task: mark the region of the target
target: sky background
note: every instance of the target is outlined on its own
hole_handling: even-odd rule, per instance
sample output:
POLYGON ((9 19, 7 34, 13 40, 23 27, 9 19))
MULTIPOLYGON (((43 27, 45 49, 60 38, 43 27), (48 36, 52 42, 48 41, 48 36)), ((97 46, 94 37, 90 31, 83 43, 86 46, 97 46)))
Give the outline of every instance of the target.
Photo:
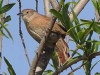
MULTIPOLYGON (((19 8, 17 0, 9 0, 9 3, 16 3, 16 4, 8 13, 7 11, 7 15, 11 15, 12 20, 6 24, 8 24, 11 26, 8 26, 8 28, 12 35, 14 40, 13 41, 10 39, 6 39, 8 38, 3 37, 3 46, 2 44, 3 48, 2 46, 3 53, 2 51, 2 56, 6 57, 12 65, 16 73, 16 75, 28 75, 29 70, 30 68, 28 64, 25 56, 24 49, 22 45, 22 44, 19 34, 19 25, 17 13, 19 13, 19 9, 17 8, 19 8)), ((39 45, 28 33, 23 22, 22 20, 22 30, 24 38, 24 39, 28 53, 31 63, 34 57, 35 53, 34 51, 37 50, 37 49, 39 45)), ((93 6, 91 2, 89 2, 84 9, 80 14, 78 17, 80 18, 78 19, 87 19, 89 20, 94 19, 94 10, 93 6)), ((35 9, 35 0, 21 0, 22 4, 22 9, 35 9)), ((38 8, 39 13, 44 14, 44 9, 43 0, 39 0, 39 6, 38 4, 39 10, 38 8)), ((8 71, 7 70, 7 66, 2 58, 2 67, 0 71, 0 73, 4 72, 8 73, 6 74, 9 75, 8 71)), ((96 65, 92 72, 92 75, 94 75, 95 72, 100 72, 100 63, 98 63, 97 67, 96 65)), ((77 71, 76 70, 75 75, 79 75, 79 72, 82 75, 84 75, 85 74, 83 70, 81 69, 77 71)), ((69 48, 71 49, 75 49, 75 47, 73 43, 71 42, 69 42, 69 48)), ((67 75, 68 72, 70 72, 70 69, 67 70, 60 74, 63 75, 67 75)), ((97 57, 93 60, 93 64, 94 63, 98 60, 100 60, 100 57, 99 56, 97 57)), ((98 35, 96 34, 94 34, 93 39, 98 39, 98 35)), ((73 66, 72 67, 74 68, 80 64, 79 62, 78 64, 76 64, 73 66)), ((52 69, 49 64, 47 68, 48 69, 52 69)), ((69 1, 71 0, 66 0, 69 1)), ((3 0, 5 1, 7 0, 3 0)), ((4 3, 5 5, 5 2, 4 3)))

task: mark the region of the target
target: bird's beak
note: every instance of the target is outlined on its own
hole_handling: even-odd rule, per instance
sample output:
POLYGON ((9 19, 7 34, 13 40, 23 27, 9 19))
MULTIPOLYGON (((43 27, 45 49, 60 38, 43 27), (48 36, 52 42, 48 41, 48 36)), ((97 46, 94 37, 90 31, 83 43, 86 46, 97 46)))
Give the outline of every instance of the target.
POLYGON ((16 15, 23 16, 23 14, 21 13, 19 13, 16 15))

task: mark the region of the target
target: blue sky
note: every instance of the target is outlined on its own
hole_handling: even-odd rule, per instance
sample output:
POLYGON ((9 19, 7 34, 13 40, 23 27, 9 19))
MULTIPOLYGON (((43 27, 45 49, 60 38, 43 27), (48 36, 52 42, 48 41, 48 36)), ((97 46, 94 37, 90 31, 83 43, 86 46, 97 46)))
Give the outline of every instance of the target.
MULTIPOLYGON (((10 39, 6 39, 8 38, 3 37, 3 49, 2 47, 3 52, 2 55, 6 57, 9 60, 13 67, 17 75, 28 75, 29 70, 29 66, 26 59, 24 51, 21 40, 19 34, 18 18, 17 13, 19 12, 18 7, 19 7, 18 4, 17 0, 10 0, 10 3, 16 3, 16 4, 8 13, 7 11, 7 15, 11 15, 12 20, 8 23, 10 26, 8 28, 12 35, 14 40, 13 41, 10 39)), ((22 20, 22 29, 25 42, 27 50, 28 50, 28 53, 31 63, 33 58, 35 54, 35 52, 33 51, 37 50, 37 49, 39 45, 28 33, 22 20)), ((94 18, 94 9, 91 2, 90 1, 78 17, 82 19, 88 19, 90 20, 94 18)), ((22 9, 28 9, 26 8, 35 9, 35 0, 21 0, 22 2, 22 9)), ((43 0, 39 0, 39 13, 44 14, 43 0)), ((5 72, 9 75, 7 69, 7 67, 3 59, 2 62, 2 68, 0 72, 5 72)), ((94 70, 92 74, 93 75, 94 75, 95 72, 100 72, 99 68, 100 64, 100 63, 92 70, 94 70)), ((75 72, 75 75, 78 75, 80 73, 81 75, 85 75, 84 74, 83 70, 79 70, 75 72)), ((75 49, 74 43, 73 45, 71 41, 69 44, 69 48, 71 49, 75 49)), ((60 75, 66 75, 66 73, 67 71, 67 73, 70 72, 70 69, 69 69, 60 75)), ((95 57, 97 58, 93 60, 93 64, 94 63, 98 60, 100 60, 99 57, 95 57)), ((98 38, 98 36, 96 33, 93 37, 94 39, 97 38, 98 38)), ((79 65, 80 63, 78 64, 74 64, 76 65, 72 66, 73 68, 79 65)), ((52 69, 49 65, 47 69, 52 69)), ((66 0, 69 1, 71 0, 66 0)))

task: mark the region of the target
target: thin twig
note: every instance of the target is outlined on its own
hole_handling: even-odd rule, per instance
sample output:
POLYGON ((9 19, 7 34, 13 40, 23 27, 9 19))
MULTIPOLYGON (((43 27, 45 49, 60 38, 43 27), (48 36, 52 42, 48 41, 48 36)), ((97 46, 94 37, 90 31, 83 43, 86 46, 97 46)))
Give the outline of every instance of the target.
POLYGON ((78 50, 78 48, 76 48, 72 54, 71 58, 75 55, 78 50))
POLYGON ((70 74, 76 71, 89 62, 86 62, 84 63, 80 66, 75 69, 74 69, 67 75, 72 75, 70 74))
POLYGON ((36 1, 36 10, 38 13, 38 0, 34 0, 36 1))
POLYGON ((0 69, 1 69, 2 57, 2 35, 0 35, 0 69))
MULTIPOLYGON (((25 55, 27 59, 29 66, 31 66, 30 61, 28 55, 28 54, 24 40, 23 34, 21 28, 21 16, 19 16, 19 34, 24 48, 25 55)), ((22 1, 18 0, 19 4, 19 12, 21 12, 21 2, 22 1)))
POLYGON ((62 72, 74 64, 78 62, 83 60, 87 60, 95 58, 96 56, 100 56, 100 52, 96 52, 98 53, 93 53, 88 56, 89 57, 85 56, 79 57, 79 58, 73 61, 65 66, 65 65, 54 72, 52 75, 57 75, 61 72, 62 72))

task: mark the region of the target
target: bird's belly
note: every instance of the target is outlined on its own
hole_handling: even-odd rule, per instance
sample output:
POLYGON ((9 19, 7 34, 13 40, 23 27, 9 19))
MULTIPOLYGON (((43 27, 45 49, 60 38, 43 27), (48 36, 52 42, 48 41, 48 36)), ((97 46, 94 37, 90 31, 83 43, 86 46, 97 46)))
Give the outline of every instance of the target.
POLYGON ((38 42, 40 42, 44 35, 44 33, 42 29, 33 29, 29 28, 31 29, 27 29, 29 33, 33 38, 34 39, 38 42))

